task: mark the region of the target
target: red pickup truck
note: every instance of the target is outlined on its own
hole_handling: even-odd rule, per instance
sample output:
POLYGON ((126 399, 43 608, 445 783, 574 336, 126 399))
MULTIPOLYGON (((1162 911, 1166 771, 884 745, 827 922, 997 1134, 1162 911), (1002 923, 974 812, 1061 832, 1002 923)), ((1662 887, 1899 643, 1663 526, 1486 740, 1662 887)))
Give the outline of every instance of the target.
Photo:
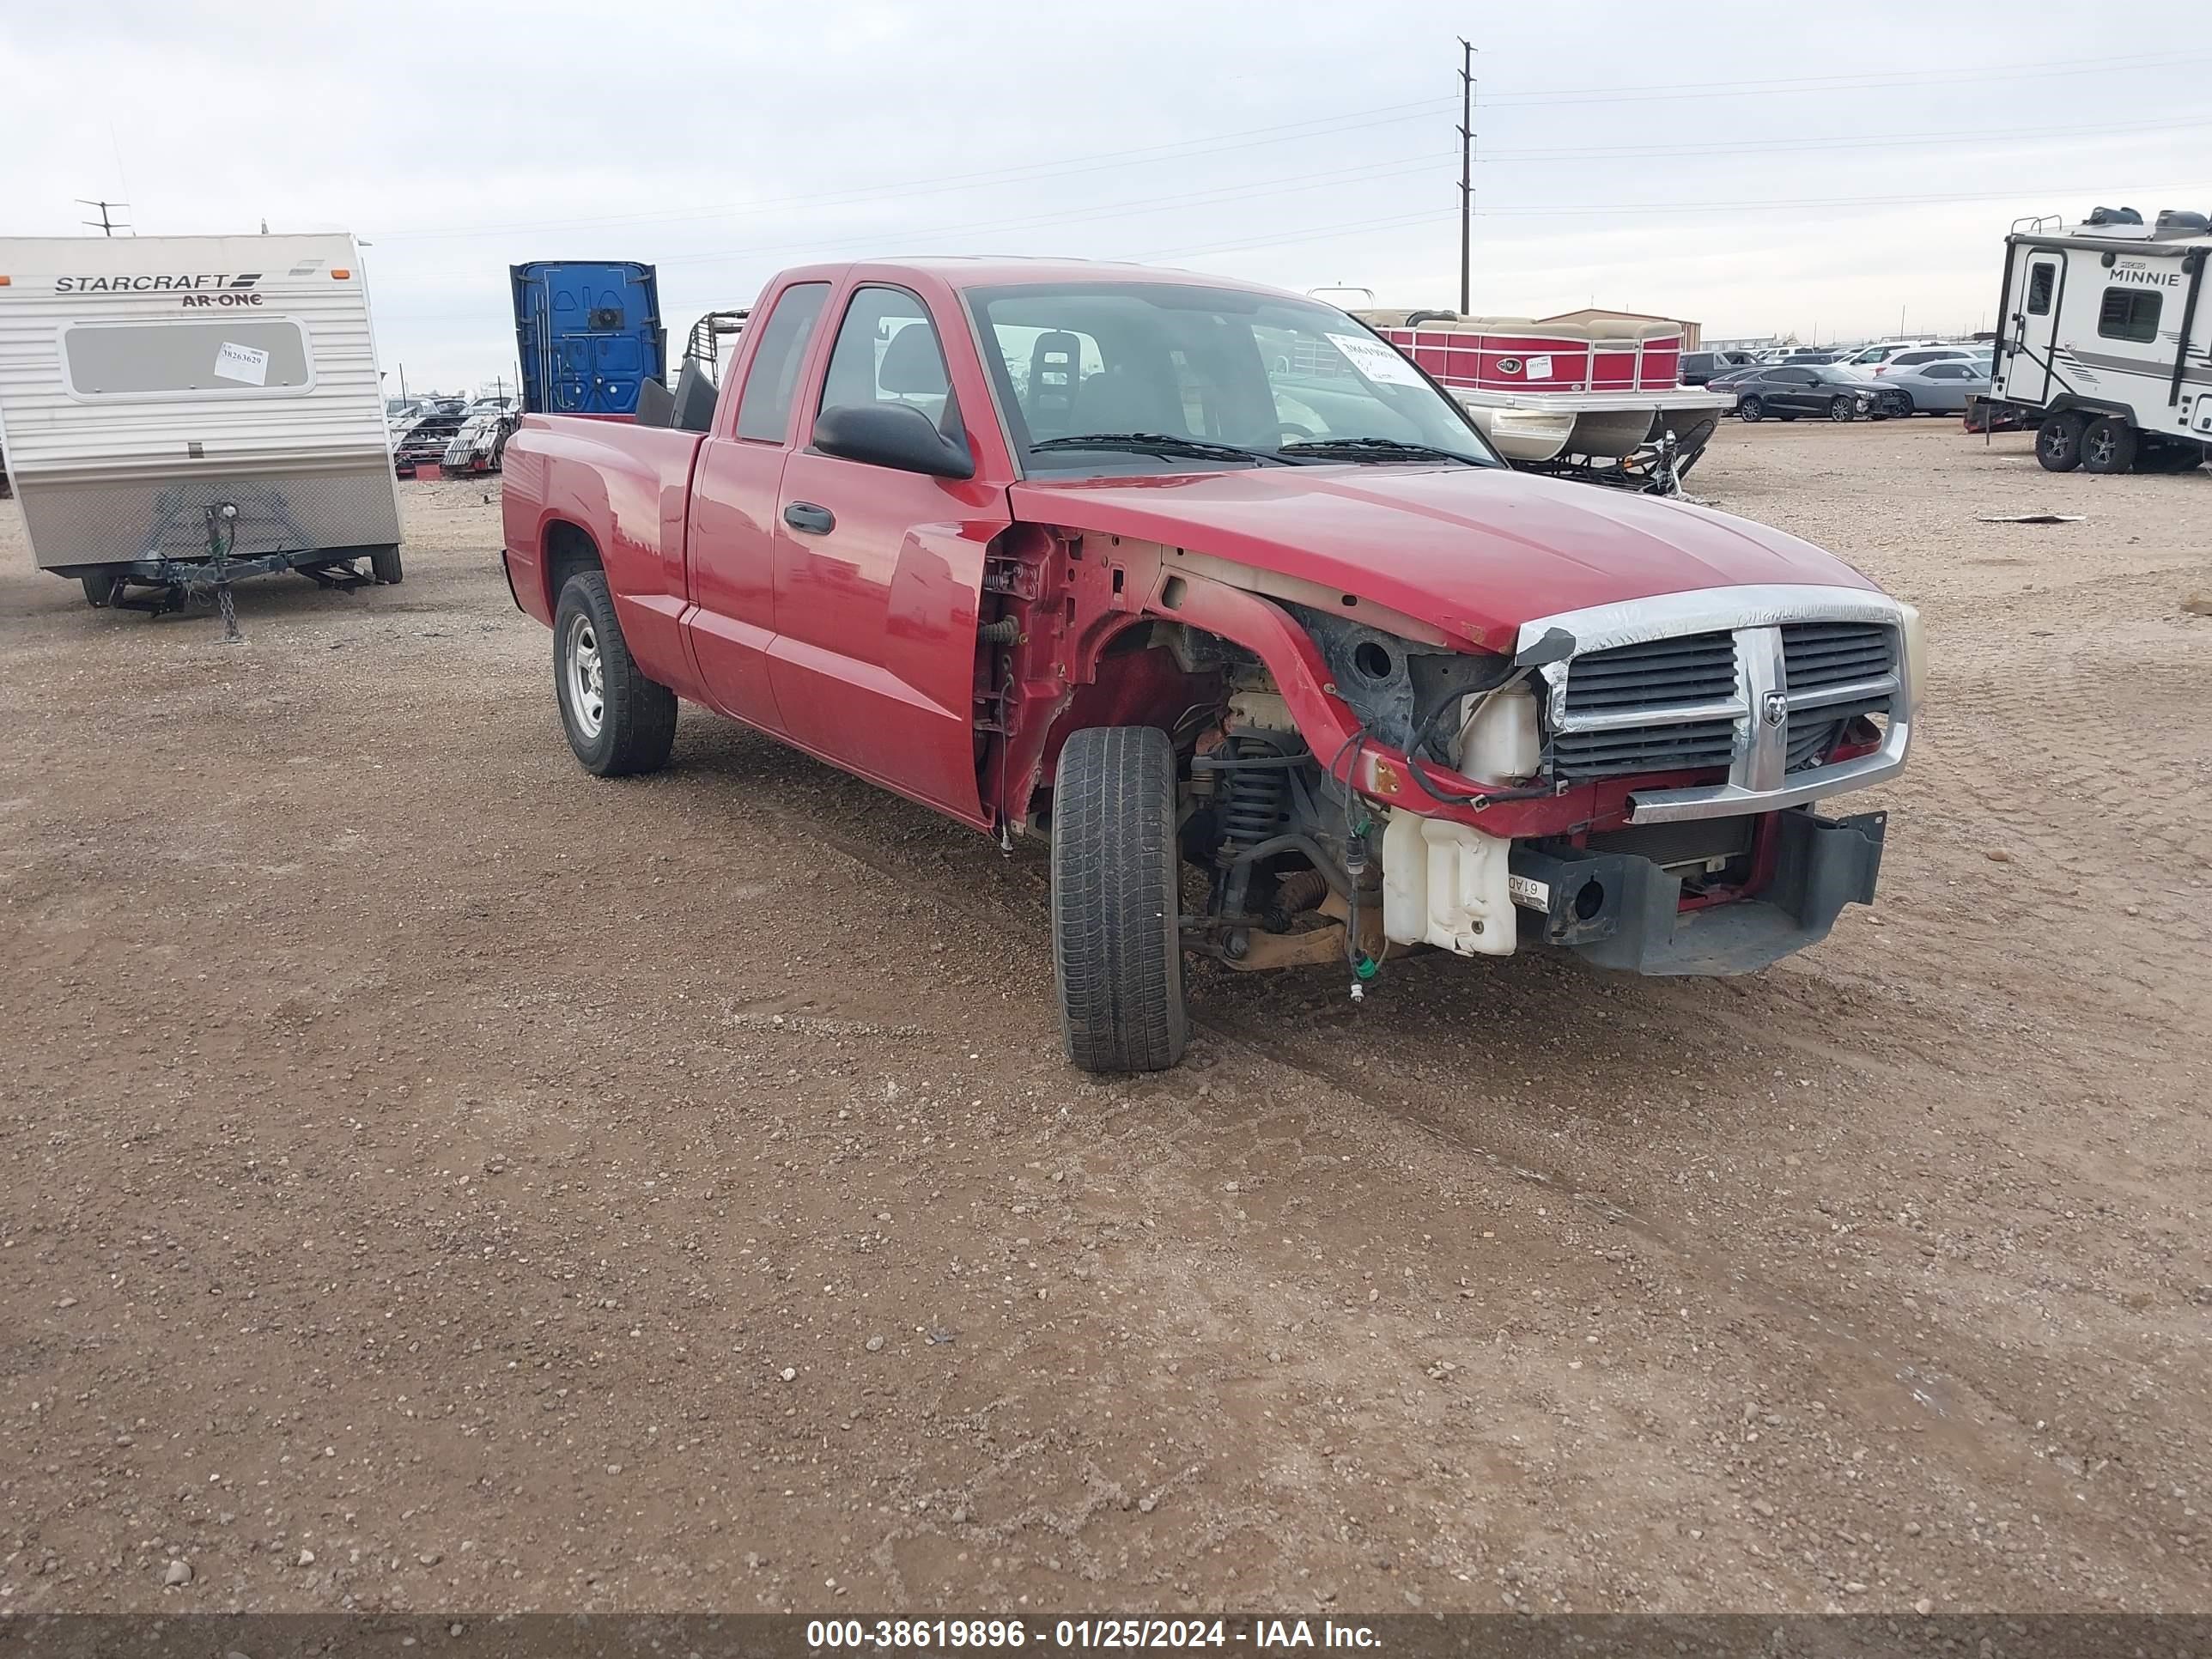
POLYGON ((1872 902, 1885 816, 1821 817, 1808 803, 1890 778, 1904 763, 1922 654, 1917 615, 1808 543, 1721 513, 1513 472, 1436 384, 1355 319, 1314 300, 1218 278, 1110 264, 933 259, 804 267, 768 285, 713 403, 679 396, 673 427, 527 416, 506 452, 504 564, 518 605, 554 629, 554 682, 567 738, 586 769, 607 776, 663 767, 683 700, 714 709, 999 838, 1049 838, 1055 974, 1069 1059, 1100 1072, 1168 1067, 1186 1045, 1185 952, 1242 969, 1340 962, 1355 997, 1389 957, 1425 945, 1466 955, 1510 955, 1522 941, 1573 950, 1599 966, 1656 975, 1743 973, 1824 937, 1844 903, 1872 902))

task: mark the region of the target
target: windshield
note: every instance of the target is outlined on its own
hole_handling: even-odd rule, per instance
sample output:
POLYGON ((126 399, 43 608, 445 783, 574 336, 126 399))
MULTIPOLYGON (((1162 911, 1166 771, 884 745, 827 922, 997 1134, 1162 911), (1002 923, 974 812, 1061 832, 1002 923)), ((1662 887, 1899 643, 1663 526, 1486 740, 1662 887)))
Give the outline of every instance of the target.
POLYGON ((1462 411, 1389 345, 1343 312, 1319 302, 1195 284, 1097 283, 975 289, 966 295, 1012 441, 1029 473, 1091 475, 1205 470, 1282 462, 1503 465, 1462 411), (1142 448, 1134 440, 1143 435, 1180 441, 1169 450, 1142 448))

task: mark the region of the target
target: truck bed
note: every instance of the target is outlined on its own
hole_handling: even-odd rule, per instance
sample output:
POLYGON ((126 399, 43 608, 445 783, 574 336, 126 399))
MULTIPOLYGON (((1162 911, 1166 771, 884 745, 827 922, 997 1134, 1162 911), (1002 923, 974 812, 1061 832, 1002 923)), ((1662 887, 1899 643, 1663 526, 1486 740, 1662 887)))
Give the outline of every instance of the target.
POLYGON ((673 664, 685 659, 676 623, 686 604, 684 554, 689 489, 702 434, 575 416, 527 415, 504 456, 503 513, 508 575, 520 608, 550 626, 557 599, 549 566, 560 552, 549 532, 561 521, 584 526, 599 552, 624 632, 642 659, 673 664))

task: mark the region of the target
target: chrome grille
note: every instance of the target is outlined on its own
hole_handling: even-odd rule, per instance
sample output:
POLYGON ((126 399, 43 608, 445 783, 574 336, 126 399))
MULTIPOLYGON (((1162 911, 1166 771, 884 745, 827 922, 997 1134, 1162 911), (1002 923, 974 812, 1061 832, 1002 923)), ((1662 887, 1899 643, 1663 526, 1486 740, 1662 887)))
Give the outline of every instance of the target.
POLYGON ((1916 619, 1911 610, 1872 590, 1838 585, 1746 583, 1598 605, 1523 621, 1516 631, 1516 657, 1539 666, 1544 779, 1562 791, 1599 777, 1624 779, 1627 821, 1637 827, 1773 812, 1893 776, 1902 766, 1911 738, 1915 697, 1916 619), (1870 719, 1881 736, 1863 754, 1838 757, 1838 742, 1870 719), (1661 784, 1651 775, 1668 770, 1705 775, 1661 784), (1569 654, 1558 657, 1559 636, 1569 641, 1569 654))
POLYGON ((1553 761, 1556 778, 1571 781, 1650 772, 1727 767, 1732 759, 1738 710, 1738 664, 1735 635, 1725 630, 1632 643, 1589 653, 1572 659, 1565 681, 1561 729, 1553 736, 1553 761))
POLYGON ((1895 666, 1895 630, 1885 625, 1852 622, 1817 622, 1784 624, 1782 629, 1788 686, 1794 698, 1804 692, 1877 679, 1893 673, 1895 666))
POLYGON ((1782 775, 1822 766, 1856 717, 1889 714, 1900 688, 1898 632, 1891 623, 1853 620, 1818 620, 1695 633, 1604 648, 1571 659, 1550 704, 1553 777, 1562 783, 1643 773, 1753 767, 1765 787, 1775 787, 1782 775))
POLYGON ((1553 744, 1555 775, 1561 779, 1579 780, 1643 773, 1729 766, 1732 756, 1735 726, 1734 716, 1725 714, 1710 720, 1600 731, 1561 733, 1553 744))
POLYGON ((1884 624, 1854 622, 1810 622, 1782 626, 1785 687, 1790 706, 1785 770, 1791 773, 1822 764, 1855 716, 1887 714, 1896 687, 1896 630, 1884 624))
POLYGON ((1567 680, 1566 711, 1576 715, 1723 702, 1735 696, 1736 676, 1735 645, 1732 632, 1716 632, 1636 643, 1575 658, 1567 680))

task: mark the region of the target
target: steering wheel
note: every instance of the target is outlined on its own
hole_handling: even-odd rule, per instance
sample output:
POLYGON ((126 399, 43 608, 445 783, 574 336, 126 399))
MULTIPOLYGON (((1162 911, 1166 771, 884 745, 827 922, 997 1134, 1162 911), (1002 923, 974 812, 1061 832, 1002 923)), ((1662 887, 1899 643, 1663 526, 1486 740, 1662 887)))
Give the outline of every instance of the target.
POLYGON ((1280 422, 1277 424, 1279 441, 1286 437, 1300 439, 1311 439, 1318 435, 1313 429, 1296 422, 1280 422))

